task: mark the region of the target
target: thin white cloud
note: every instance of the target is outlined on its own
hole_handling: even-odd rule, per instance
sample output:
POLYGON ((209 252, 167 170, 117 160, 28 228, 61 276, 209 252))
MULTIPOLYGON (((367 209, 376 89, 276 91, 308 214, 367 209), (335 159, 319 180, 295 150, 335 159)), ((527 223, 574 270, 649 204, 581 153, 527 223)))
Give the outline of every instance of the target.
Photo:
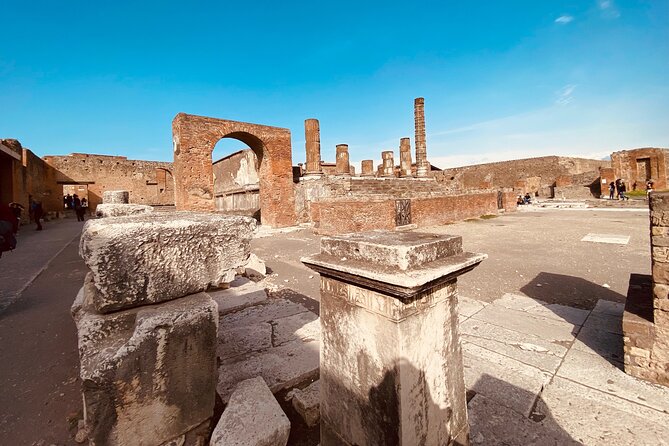
POLYGON ((614 19, 620 17, 620 13, 617 8, 613 0, 597 0, 597 4, 602 14, 606 18, 612 18, 614 19))
POLYGON ((569 84, 560 89, 557 93, 557 98, 555 104, 564 106, 570 104, 573 100, 573 95, 575 88, 576 90, 577 85, 573 84, 569 84))
POLYGON ((574 19, 574 17, 570 15, 562 15, 555 19, 555 23, 562 25, 565 25, 573 21, 574 19))

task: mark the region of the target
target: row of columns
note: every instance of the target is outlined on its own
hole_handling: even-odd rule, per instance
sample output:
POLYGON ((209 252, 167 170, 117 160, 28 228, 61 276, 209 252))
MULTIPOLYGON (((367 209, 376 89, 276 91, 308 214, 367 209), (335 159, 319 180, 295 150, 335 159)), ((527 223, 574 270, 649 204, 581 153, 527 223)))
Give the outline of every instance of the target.
MULTIPOLYGON (((415 133, 416 149, 416 177, 426 177, 430 169, 427 159, 426 150, 424 105, 424 98, 416 98, 414 102, 415 133)), ((319 120, 311 118, 305 121, 306 159, 306 175, 324 175, 321 165, 320 136, 319 120)), ((412 162, 410 138, 406 137, 400 139, 400 178, 412 177, 412 162)), ((351 171, 347 144, 337 144, 336 149, 336 165, 335 174, 340 175, 350 175, 351 171)), ((382 156, 383 161, 378 175, 384 177, 394 177, 394 151, 383 151, 382 156)), ((374 176, 374 160, 363 160, 361 176, 374 176)))

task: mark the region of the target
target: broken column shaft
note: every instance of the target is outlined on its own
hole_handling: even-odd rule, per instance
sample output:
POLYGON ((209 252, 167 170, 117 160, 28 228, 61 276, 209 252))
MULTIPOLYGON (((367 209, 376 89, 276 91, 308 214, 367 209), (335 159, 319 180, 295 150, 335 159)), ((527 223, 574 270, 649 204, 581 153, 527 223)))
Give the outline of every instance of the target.
POLYGON ((382 151, 382 160, 383 166, 382 177, 394 177, 394 155, 393 151, 382 151))
POLYGON ((416 159, 416 177, 427 177, 429 170, 429 166, 427 161, 425 127, 424 102, 424 98, 415 98, 414 105, 415 131, 416 159))
POLYGON ((349 175, 351 174, 349 161, 348 144, 340 144, 336 146, 336 166, 335 173, 338 175, 349 175))
POLYGON ((372 160, 363 160, 361 163, 361 176, 366 177, 373 177, 374 175, 374 161, 372 160))
POLYGON ((315 119, 306 119, 305 122, 306 157, 306 175, 322 175, 323 173, 321 165, 320 138, 319 120, 315 119))
POLYGON ((412 173, 411 168, 412 160, 411 153, 410 138, 400 138, 400 177, 412 177, 412 173))
POLYGON ((461 236, 389 232, 369 232, 322 238, 320 253, 301 260, 321 275, 321 351, 320 355, 321 415, 321 445, 415 445, 420 438, 423 445, 468 445, 468 430, 463 363, 459 336, 457 306, 457 277, 478 265, 487 256, 462 252, 461 236))

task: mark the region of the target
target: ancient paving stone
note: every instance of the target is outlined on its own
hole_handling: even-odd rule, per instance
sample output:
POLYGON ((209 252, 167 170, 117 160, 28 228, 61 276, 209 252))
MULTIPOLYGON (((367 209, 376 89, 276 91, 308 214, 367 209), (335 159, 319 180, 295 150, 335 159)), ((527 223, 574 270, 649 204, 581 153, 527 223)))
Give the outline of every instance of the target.
POLYGON ((658 411, 639 404, 640 400, 630 400, 599 391, 562 378, 556 377, 544 390, 537 406, 537 412, 547 415, 543 423, 556 429, 563 429, 571 434, 575 439, 584 444, 601 445, 656 445, 669 444, 669 413, 658 411))
POLYGON ((292 403, 293 406, 303 419, 307 425, 311 427, 316 425, 320 419, 320 380, 318 380, 303 389, 295 389, 293 394, 292 403))
POLYGON ((261 377, 243 380, 235 387, 227 406, 213 432, 210 445, 215 446, 286 446, 288 439, 291 425, 289 420, 274 397, 267 385, 261 377))
POLYGON ((611 333, 622 335, 622 315, 613 315, 601 312, 593 312, 588 318, 583 327, 590 327, 594 329, 605 331, 611 333))
POLYGON ((267 293, 264 287, 247 279, 241 280, 238 278, 231 283, 231 287, 227 289, 206 292, 218 303, 219 313, 221 316, 241 310, 248 307, 260 304, 268 299, 267 293))
POLYGON ((590 233, 583 237, 581 241, 601 243, 626 245, 629 242, 630 236, 611 234, 598 234, 590 233))
POLYGON ((99 204, 96 208, 96 216, 101 218, 110 217, 115 217, 137 215, 151 213, 155 210, 152 206, 132 204, 99 204))
POLYGON ((463 296, 458 296, 458 312, 459 316, 463 316, 465 319, 470 317, 485 307, 487 303, 463 296))
POLYGON ((275 347, 294 340, 311 341, 320 341, 320 319, 313 313, 309 311, 277 319, 272 322, 273 330, 273 340, 275 347))
POLYGON ((461 324, 460 328, 462 335, 462 339, 483 348, 494 351, 545 371, 555 373, 568 349, 564 346, 551 342, 539 337, 521 333, 474 319, 469 319, 461 324))
POLYGON ((224 403, 227 402, 236 385, 241 381, 257 376, 263 377, 273 393, 293 387, 317 376, 319 367, 319 341, 304 342, 300 341, 294 341, 278 347, 270 349, 235 362, 231 361, 222 364, 219 370, 219 378, 217 390, 224 403))
POLYGON ((256 222, 251 218, 186 212, 176 212, 107 219, 89 220, 84 227, 80 244, 80 254, 92 272, 97 291, 94 301, 97 311, 106 312, 172 299, 204 290, 209 286, 232 281, 237 268, 245 263, 249 254, 249 245, 256 222))
POLYGON ((465 381, 467 388, 483 395, 525 416, 529 416, 537 395, 549 380, 551 375, 536 368, 490 350, 485 349, 463 340, 463 357, 465 377, 465 381))
POLYGON ((574 349, 585 352, 600 355, 606 358, 614 360, 622 363, 624 358, 623 345, 623 340, 622 335, 607 332, 607 331, 596 329, 589 326, 584 326, 580 331, 572 347, 574 349))
POLYGON ((224 315, 221 319, 221 328, 225 329, 237 326, 246 326, 259 323, 272 321, 289 316, 310 311, 303 306, 285 299, 280 299, 272 298, 262 304, 253 306, 234 312, 224 315))
POLYGON ((561 341, 572 342, 578 330, 578 327, 565 321, 531 314, 526 311, 510 309, 494 304, 488 306, 474 315, 474 319, 483 321, 522 333, 538 336, 551 341, 561 341))
POLYGON ((620 302, 616 302, 600 299, 596 304, 591 313, 603 313, 615 316, 620 316, 621 318, 625 308, 625 304, 620 302))
POLYGON ((572 348, 567 354, 562 365, 556 375, 615 396, 661 411, 669 412, 669 388, 652 384, 642 381, 624 373, 621 364, 614 365, 600 355, 583 352, 572 348))
POLYGON ((90 276, 72 309, 78 332, 80 369, 86 426, 91 444, 133 445, 142 444, 160 444, 188 432, 213 415, 216 379, 216 336, 218 316, 215 302, 203 292, 161 304, 102 315, 94 311, 89 294, 93 286, 90 276))
POLYGON ((272 347, 272 326, 268 323, 258 323, 252 325, 232 328, 228 329, 220 328, 218 336, 218 346, 217 353, 223 362, 238 356, 261 351, 272 347))
POLYGON ((468 404, 468 409, 470 429, 470 445, 487 445, 524 446, 532 445, 541 446, 552 445, 556 446, 580 444, 560 428, 540 422, 535 422, 500 404, 478 393, 468 404))
POLYGON ((576 325, 582 325, 590 313, 590 311, 557 304, 550 304, 521 295, 508 293, 499 299, 494 301, 494 305, 499 305, 510 309, 526 311, 528 313, 570 323, 576 325))

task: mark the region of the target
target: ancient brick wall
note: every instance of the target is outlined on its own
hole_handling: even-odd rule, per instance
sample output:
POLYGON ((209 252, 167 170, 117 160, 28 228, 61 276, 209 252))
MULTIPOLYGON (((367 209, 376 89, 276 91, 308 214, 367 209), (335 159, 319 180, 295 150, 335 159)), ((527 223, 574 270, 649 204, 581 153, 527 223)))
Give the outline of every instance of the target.
POLYGON ((553 156, 541 157, 492 163, 445 169, 442 173, 444 181, 451 181, 457 183, 454 187, 465 190, 472 189, 507 188, 520 187, 519 180, 525 180, 536 177, 530 180, 530 184, 524 183, 522 187, 531 189, 522 191, 528 193, 547 191, 549 186, 553 186, 558 177, 575 175, 587 172, 596 172, 601 167, 610 167, 610 161, 553 156))
POLYGON ((652 276, 632 275, 623 318, 624 350, 625 371, 631 375, 657 383, 669 386, 669 313, 669 192, 659 193, 655 192, 650 195, 650 219, 652 276))
POLYGON ((215 211, 212 153, 217 141, 226 137, 240 140, 253 150, 259 161, 261 223, 276 227, 290 226, 297 223, 293 182, 291 137, 289 129, 212 118, 179 113, 173 120, 175 195, 177 210, 215 211))
POLYGON ((612 153, 611 158, 615 177, 623 180, 626 182, 628 190, 645 190, 645 186, 647 179, 653 179, 655 190, 663 190, 668 188, 667 178, 669 157, 669 149, 657 148, 638 148, 640 149, 626 150, 612 153))
POLYGON ((319 234, 327 235, 357 232, 379 229, 380 230, 391 230, 395 228, 395 209, 394 200, 371 201, 367 200, 331 200, 311 203, 311 218, 314 223, 314 229, 319 234))
POLYGON ((43 160, 59 172, 57 179, 62 184, 72 184, 77 183, 88 184, 89 204, 93 211, 97 205, 102 202, 102 193, 106 190, 128 190, 130 194, 130 203, 152 205, 174 205, 174 182, 172 174, 172 163, 152 161, 129 160, 125 157, 84 154, 76 153, 66 156, 45 156, 43 160))

